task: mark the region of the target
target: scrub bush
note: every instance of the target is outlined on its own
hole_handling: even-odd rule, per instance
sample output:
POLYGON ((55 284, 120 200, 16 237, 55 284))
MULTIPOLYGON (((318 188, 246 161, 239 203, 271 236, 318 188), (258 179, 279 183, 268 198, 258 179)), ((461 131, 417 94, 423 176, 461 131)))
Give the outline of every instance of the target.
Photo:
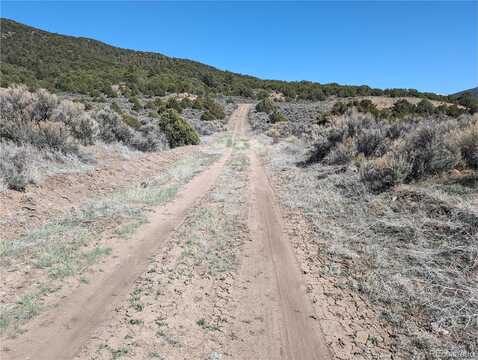
POLYGON ((178 146, 189 145, 194 145, 199 144, 200 140, 199 136, 195 130, 173 109, 169 109, 164 113, 162 114, 158 124, 160 128, 166 137, 170 147, 173 148, 178 146))

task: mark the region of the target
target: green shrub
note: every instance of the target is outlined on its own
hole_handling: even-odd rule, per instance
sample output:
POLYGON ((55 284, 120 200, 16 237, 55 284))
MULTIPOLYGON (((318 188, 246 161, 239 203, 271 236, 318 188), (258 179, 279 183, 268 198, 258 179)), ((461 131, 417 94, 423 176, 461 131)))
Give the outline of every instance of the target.
POLYGON ((108 97, 112 98, 116 98, 118 96, 116 92, 114 91, 113 90, 111 85, 109 84, 105 84, 104 87, 101 88, 102 93, 108 97))
POLYGON ((123 122, 127 124, 129 126, 134 129, 138 129, 141 125, 137 118, 125 113, 122 115, 123 122))
POLYGON ((257 92, 256 97, 259 100, 264 100, 268 98, 269 98, 269 92, 268 92, 265 90, 262 89, 257 92))
POLYGON ((144 108, 140 101, 136 96, 133 96, 129 98, 129 101, 133 104, 132 109, 134 111, 138 111, 144 108))
POLYGON ((339 101, 334 104, 330 112, 331 114, 336 116, 340 115, 344 115, 349 108, 355 107, 358 112, 365 113, 369 113, 377 117, 383 115, 380 111, 370 99, 364 99, 359 101, 355 100, 351 102, 345 102, 339 101))
POLYGON ((223 106, 211 98, 207 98, 204 102, 204 107, 210 114, 214 119, 224 119, 225 117, 225 111, 223 106))
POLYGON ((159 116, 158 112, 152 111, 151 110, 148 114, 149 117, 154 118, 159 118, 159 116))
POLYGON ((239 86, 234 92, 234 94, 248 98, 254 98, 254 94, 253 90, 249 87, 245 86, 239 86))
POLYGON ((362 111, 363 112, 368 112, 372 113, 377 109, 376 107, 371 100, 367 99, 364 99, 360 101, 358 106, 362 111))
POLYGON ((282 122, 286 122, 288 121, 286 117, 278 110, 274 110, 269 116, 269 121, 274 124, 277 123, 282 122))
POLYGON ((469 113, 472 114, 478 112, 478 99, 469 93, 463 93, 465 94, 461 94, 455 98, 455 97, 451 100, 455 100, 459 105, 463 106, 468 109, 469 113))
POLYGON ((442 104, 440 105, 435 108, 435 112, 441 114, 446 114, 447 112, 448 106, 446 104, 442 104))
POLYGON ((123 113, 121 109, 117 103, 116 102, 112 102, 110 106, 111 110, 112 110, 118 114, 122 114, 123 113))
POLYGON ((401 99, 397 101, 396 101, 392 107, 391 110, 393 116, 400 117, 410 114, 415 112, 416 108, 415 105, 412 104, 405 99, 401 99))
POLYGON ((422 99, 416 106, 416 111, 418 114, 425 115, 431 115, 435 112, 435 108, 433 104, 428 100, 426 99, 422 99))
POLYGON ((451 105, 446 108, 446 115, 447 115, 451 117, 457 117, 465 113, 466 112, 464 109, 460 109, 458 106, 454 105, 451 105))
POLYGON ((208 121, 210 120, 223 119, 225 118, 225 110, 223 106, 212 98, 210 97, 205 98, 197 97, 191 104, 192 109, 205 110, 207 111, 203 115, 202 119, 208 121))
POLYGON ((205 108, 203 99, 201 97, 197 97, 192 104, 192 108, 194 109, 201 110, 205 108))
POLYGON ((75 121, 70 124, 70 131, 72 136, 81 142, 82 145, 93 145, 99 133, 99 128, 98 123, 85 113, 78 117, 75 121))
POLYGON ((208 111, 204 112, 201 116, 201 120, 206 121, 210 121, 215 120, 215 117, 208 111))
POLYGON ((169 109, 164 113, 162 114, 158 124, 161 130, 162 130, 166 137, 170 147, 173 148, 178 146, 189 145, 194 145, 199 144, 200 140, 199 136, 195 130, 173 109, 169 109))
POLYGON ((167 110, 168 108, 167 103, 166 103, 159 98, 157 98, 154 102, 156 108, 158 113, 159 114, 167 110))
POLYGON ((170 97, 167 102, 166 105, 167 109, 173 109, 179 113, 181 113, 183 109, 183 108, 180 102, 174 97, 170 97))
POLYGON ((269 114, 273 112, 276 108, 274 104, 271 99, 267 98, 258 102, 255 108, 257 112, 265 112, 263 113, 269 114))
POLYGON ((182 109, 191 108, 193 104, 193 101, 188 97, 186 97, 182 99, 181 104, 180 104, 182 109))
POLYGON ((152 100, 148 101, 144 104, 144 109, 149 109, 147 110, 155 109, 156 105, 155 107, 154 101, 150 101, 152 100))
POLYGON ((377 117, 381 115, 380 111, 371 100, 367 99, 364 99, 360 101, 353 101, 351 105, 355 106, 358 111, 364 113, 369 113, 377 117))
POLYGON ((339 101, 332 106, 331 113, 334 115, 341 115, 345 114, 345 113, 349 107, 349 105, 343 102, 339 101))
POLYGON ((160 98, 159 97, 155 99, 154 98, 153 104, 155 108, 159 108, 165 106, 165 102, 160 98))
POLYGON ((166 93, 165 89, 167 86, 166 82, 162 80, 159 76, 156 75, 152 77, 148 79, 147 79, 142 90, 146 94, 158 96, 162 96, 166 95, 166 93))
POLYGON ((465 108, 460 108, 456 105, 455 104, 451 105, 442 104, 435 108, 435 112, 439 113, 444 114, 451 117, 459 117, 459 116, 467 113, 468 112, 465 108))

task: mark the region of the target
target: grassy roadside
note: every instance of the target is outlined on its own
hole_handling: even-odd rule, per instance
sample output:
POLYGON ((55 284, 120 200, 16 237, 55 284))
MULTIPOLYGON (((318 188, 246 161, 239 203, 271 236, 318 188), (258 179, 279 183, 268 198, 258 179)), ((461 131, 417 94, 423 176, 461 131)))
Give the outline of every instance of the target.
POLYGON ((339 288, 346 289, 373 306, 378 320, 393 330, 394 347, 385 346, 368 335, 361 346, 364 351, 382 346, 405 358, 421 358, 440 359, 454 353, 472 354, 476 349, 478 304, 477 300, 476 260, 478 252, 476 237, 478 233, 477 190, 476 184, 451 183, 446 178, 429 180, 408 185, 402 185, 381 194, 373 194, 360 182, 358 174, 339 166, 316 165, 304 169, 296 166, 306 153, 301 143, 290 140, 273 146, 270 153, 263 152, 278 189, 282 205, 286 208, 302 213, 312 226, 313 230, 307 248, 311 268, 320 267, 320 278, 330 280, 339 288))

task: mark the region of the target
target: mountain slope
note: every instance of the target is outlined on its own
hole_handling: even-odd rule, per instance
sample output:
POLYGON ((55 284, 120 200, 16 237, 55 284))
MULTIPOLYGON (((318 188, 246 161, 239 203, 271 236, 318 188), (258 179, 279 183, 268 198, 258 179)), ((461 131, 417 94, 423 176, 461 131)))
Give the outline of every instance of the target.
POLYGON ((413 89, 373 89, 367 86, 346 86, 335 84, 322 84, 303 81, 293 82, 266 80, 221 70, 195 61, 173 58, 158 53, 142 52, 114 47, 92 39, 60 35, 40 30, 2 17, 1 21, 1 49, 0 55, 1 87, 14 83, 24 83, 33 87, 45 87, 51 90, 75 92, 96 95, 101 92, 112 96, 111 84, 125 83, 131 90, 153 95, 161 95, 167 92, 183 92, 202 93, 211 92, 252 97, 255 89, 279 90, 289 97, 312 100, 319 100, 332 95, 341 97, 379 95, 396 96, 417 96, 440 100, 446 97, 430 93, 420 93, 413 89))
POLYGON ((2 50, 1 54, 2 72, 2 85, 12 82, 22 82, 62 90, 88 93, 95 90, 106 91, 109 84, 121 82, 146 86, 158 92, 172 90, 199 90, 206 85, 212 85, 219 88, 235 79, 246 82, 254 78, 225 72, 194 61, 171 58, 157 53, 140 52, 113 47, 95 40, 59 35, 32 28, 7 19, 1 19, 1 28, 2 50))
POLYGON ((469 89, 468 89, 454 94, 450 96, 456 96, 465 95, 467 94, 476 99, 478 99, 478 87, 473 88, 469 89))

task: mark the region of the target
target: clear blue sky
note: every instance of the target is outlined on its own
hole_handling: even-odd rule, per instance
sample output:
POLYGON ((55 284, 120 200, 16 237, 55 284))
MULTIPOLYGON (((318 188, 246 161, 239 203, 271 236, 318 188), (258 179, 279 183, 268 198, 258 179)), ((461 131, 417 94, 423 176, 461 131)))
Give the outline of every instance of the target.
POLYGON ((54 32, 97 39, 119 47, 159 52, 167 55, 200 61, 220 68, 270 79, 301 80, 347 84, 364 84, 381 88, 393 87, 414 88, 423 91, 432 91, 445 94, 478 86, 478 2, 439 2, 386 1, 376 2, 212 2, 104 1, 72 1, 38 2, 1 1, 1 16, 54 32))

